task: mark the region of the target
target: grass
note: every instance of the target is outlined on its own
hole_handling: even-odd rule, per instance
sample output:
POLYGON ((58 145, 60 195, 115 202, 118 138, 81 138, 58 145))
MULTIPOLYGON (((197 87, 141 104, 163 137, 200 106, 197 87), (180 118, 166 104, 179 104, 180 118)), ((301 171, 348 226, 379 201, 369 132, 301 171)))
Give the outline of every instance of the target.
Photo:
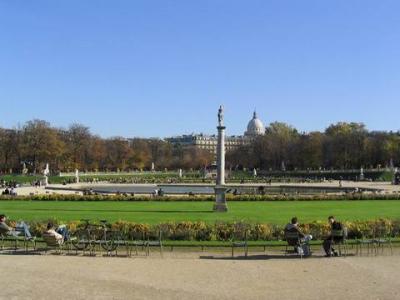
POLYGON ((96 202, 42 201, 14 201, 2 200, 0 204, 0 212, 8 215, 10 219, 31 221, 32 220, 45 220, 52 218, 64 221, 86 219, 97 220, 106 219, 110 221, 122 220, 153 224, 172 221, 204 221, 210 223, 217 221, 235 221, 242 220, 250 222, 257 222, 277 224, 281 225, 287 223, 292 216, 297 216, 301 222, 311 222, 317 220, 326 220, 328 215, 334 215, 342 221, 371 220, 382 218, 398 219, 400 215, 400 201, 386 200, 340 201, 293 201, 287 202, 283 201, 275 202, 228 202, 229 212, 225 213, 216 213, 212 211, 213 202, 96 202))

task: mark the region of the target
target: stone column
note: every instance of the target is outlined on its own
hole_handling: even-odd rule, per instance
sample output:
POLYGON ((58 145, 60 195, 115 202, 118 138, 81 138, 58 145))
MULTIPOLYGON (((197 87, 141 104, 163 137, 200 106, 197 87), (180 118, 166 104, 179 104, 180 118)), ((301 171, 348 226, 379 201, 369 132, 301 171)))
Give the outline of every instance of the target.
POLYGON ((216 184, 219 185, 225 185, 225 131, 226 127, 224 126, 219 126, 217 127, 218 131, 218 135, 217 154, 217 179, 216 184))
POLYGON ((218 130, 217 158, 217 179, 215 188, 216 201, 214 205, 214 211, 219 212, 226 212, 228 209, 225 195, 226 191, 225 182, 225 131, 226 127, 223 124, 223 110, 222 105, 219 110, 218 117, 219 124, 217 128, 218 130))

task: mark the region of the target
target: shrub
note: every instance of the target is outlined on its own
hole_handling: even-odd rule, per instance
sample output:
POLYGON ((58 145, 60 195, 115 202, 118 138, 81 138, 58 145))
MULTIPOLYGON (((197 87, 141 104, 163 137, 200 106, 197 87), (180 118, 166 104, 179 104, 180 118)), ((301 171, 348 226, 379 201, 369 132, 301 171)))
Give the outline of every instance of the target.
MULTIPOLYGON (((16 196, 0 195, 0 200, 25 201, 135 201, 133 202, 147 201, 177 202, 184 201, 207 201, 211 202, 215 201, 215 197, 211 195, 179 196, 150 197, 145 195, 139 195, 135 196, 123 194, 117 195, 107 195, 103 194, 95 195, 59 194, 46 195, 16 196)), ((400 200, 400 193, 383 194, 369 193, 345 193, 343 194, 318 194, 312 195, 290 194, 264 195, 237 195, 227 194, 227 200, 230 201, 309 201, 352 200, 400 200)))
POLYGON ((205 223, 206 222, 197 222, 194 224, 195 240, 200 241, 208 241, 212 240, 213 236, 213 226, 205 223))
POLYGON ((273 227, 269 224, 256 224, 251 228, 250 232, 250 236, 249 239, 254 240, 265 240, 265 241, 274 239, 273 238, 273 227))
MULTIPOLYGON (((256 241, 261 240, 267 241, 280 240, 284 240, 284 226, 274 224, 248 223, 243 221, 233 222, 217 222, 214 224, 208 224, 204 222, 180 222, 176 223, 172 222, 153 225, 137 223, 120 220, 111 224, 110 229, 122 232, 126 238, 136 240, 157 240, 161 230, 162 240, 209 241, 213 240, 222 241, 241 240, 245 238, 256 241)), ((348 229, 348 238, 353 239, 372 238, 389 236, 394 237, 400 237, 400 220, 379 219, 371 221, 362 221, 344 222, 343 225, 348 229)), ((306 234, 311 234, 315 240, 321 240, 330 234, 330 225, 325 221, 315 221, 300 225, 301 230, 306 234)), ((52 221, 56 225, 63 224, 63 222, 53 219, 42 221, 32 221, 28 223, 31 233, 36 236, 40 237, 45 230, 48 221, 52 221)), ((84 225, 83 223, 76 221, 71 221, 66 224, 72 234, 84 225)), ((10 219, 9 226, 15 226, 16 222, 10 219)), ((102 229, 99 229, 99 236, 102 236, 102 229)))
POLYGON ((233 228, 232 223, 217 222, 216 224, 215 222, 215 234, 216 240, 221 241, 227 241, 231 239, 233 234, 233 228))

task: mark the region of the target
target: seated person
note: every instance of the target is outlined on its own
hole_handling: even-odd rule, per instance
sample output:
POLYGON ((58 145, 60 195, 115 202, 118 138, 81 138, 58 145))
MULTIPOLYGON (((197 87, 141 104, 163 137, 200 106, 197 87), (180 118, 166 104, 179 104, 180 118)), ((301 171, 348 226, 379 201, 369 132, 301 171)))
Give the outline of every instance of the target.
MULTIPOLYGON (((323 247, 327 257, 334 256, 338 256, 338 254, 332 246, 333 243, 337 243, 342 241, 344 237, 337 237, 333 238, 331 234, 324 240, 323 245, 323 247)), ((343 230, 343 226, 340 222, 336 221, 334 216, 328 216, 328 221, 331 227, 331 230, 343 230)))
POLYGON ((9 193, 11 196, 16 196, 17 194, 17 193, 14 187, 12 187, 9 193))
POLYGON ((4 232, 5 234, 10 235, 17 237, 23 233, 25 238, 30 239, 32 239, 31 232, 30 234, 29 227, 26 223, 22 221, 18 223, 17 224, 15 228, 11 227, 6 224, 6 217, 3 213, 3 215, 0 215, 0 232, 4 232))
POLYGON ((295 245, 295 252, 306 255, 307 256, 311 254, 311 253, 308 242, 312 239, 312 235, 306 235, 300 230, 297 217, 293 217, 290 224, 289 222, 285 227, 284 231, 286 237, 286 232, 297 232, 301 242, 305 243, 302 245, 295 245))
POLYGON ((69 232, 66 226, 67 225, 61 225, 56 228, 52 222, 49 222, 47 225, 47 230, 42 234, 45 235, 50 236, 54 236, 59 243, 59 244, 63 244, 65 240, 66 241, 69 240, 69 232))

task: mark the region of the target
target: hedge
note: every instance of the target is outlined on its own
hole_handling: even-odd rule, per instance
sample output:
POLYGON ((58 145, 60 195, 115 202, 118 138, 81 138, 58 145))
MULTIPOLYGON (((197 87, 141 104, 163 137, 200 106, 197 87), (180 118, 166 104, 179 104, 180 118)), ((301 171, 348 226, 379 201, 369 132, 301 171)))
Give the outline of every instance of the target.
MULTIPOLYGON (((0 200, 27 201, 158 201, 162 202, 179 201, 215 201, 215 197, 212 195, 176 196, 162 196, 152 197, 141 195, 132 196, 127 194, 111 195, 102 194, 90 195, 64 194, 48 194, 44 195, 16 196, 2 195, 0 196, 0 200)), ((289 194, 267 195, 239 195, 235 196, 231 194, 227 194, 227 200, 230 201, 312 201, 363 200, 400 200, 400 193, 379 194, 375 193, 345 193, 343 194, 321 194, 309 195, 289 194)))
MULTIPOLYGON (((156 239, 161 230, 163 240, 188 241, 229 241, 233 239, 242 239, 245 235, 249 241, 272 241, 284 239, 283 233, 284 227, 273 224, 249 223, 241 221, 237 222, 218 222, 214 224, 208 224, 204 222, 173 222, 154 225, 144 224, 124 221, 120 220, 108 226, 114 230, 117 230, 123 233, 126 238, 143 239, 156 239)), ((356 239, 382 237, 390 236, 391 238, 400 237, 400 220, 378 219, 379 220, 343 222, 348 231, 348 239, 356 239)), ((315 240, 321 240, 330 233, 330 227, 326 221, 316 221, 299 226, 304 233, 313 235, 315 240)), ((46 221, 35 221, 29 222, 31 233, 38 237, 44 232, 48 221, 58 224, 66 224, 71 232, 75 232, 84 225, 78 221, 71 221, 66 223, 53 219, 46 221)), ((10 221, 10 226, 15 225, 16 221, 10 221)))

